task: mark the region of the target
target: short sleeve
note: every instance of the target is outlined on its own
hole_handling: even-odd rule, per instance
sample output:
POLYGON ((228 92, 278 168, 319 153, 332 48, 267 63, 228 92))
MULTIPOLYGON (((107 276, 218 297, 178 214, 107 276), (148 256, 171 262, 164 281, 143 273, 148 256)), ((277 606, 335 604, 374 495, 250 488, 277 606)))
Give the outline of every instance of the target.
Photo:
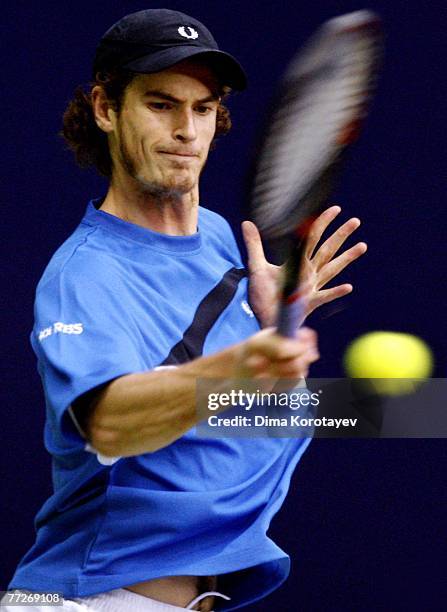
POLYGON ((59 273, 39 284, 36 295, 35 308, 35 322, 30 341, 38 358, 38 368, 43 384, 47 407, 47 428, 45 434, 47 448, 57 451, 74 445, 82 447, 86 444, 69 413, 72 403, 83 394, 120 376, 150 369, 147 357, 143 360, 137 324, 132 319, 127 287, 118 276, 101 270, 97 265, 83 266, 68 265, 59 273))

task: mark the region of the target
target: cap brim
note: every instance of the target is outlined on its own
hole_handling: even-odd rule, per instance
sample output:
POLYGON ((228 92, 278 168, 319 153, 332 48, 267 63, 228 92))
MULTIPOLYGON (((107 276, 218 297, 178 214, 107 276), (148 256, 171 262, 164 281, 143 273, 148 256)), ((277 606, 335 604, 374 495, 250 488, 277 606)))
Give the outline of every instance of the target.
POLYGON ((209 65, 216 73, 223 85, 226 85, 236 90, 242 90, 246 88, 247 82, 247 78, 243 69, 236 59, 226 52, 210 48, 196 47, 186 45, 182 46, 171 47, 131 61, 122 67, 138 73, 145 73, 149 74, 169 68, 183 60, 197 56, 203 56, 209 59, 209 65))

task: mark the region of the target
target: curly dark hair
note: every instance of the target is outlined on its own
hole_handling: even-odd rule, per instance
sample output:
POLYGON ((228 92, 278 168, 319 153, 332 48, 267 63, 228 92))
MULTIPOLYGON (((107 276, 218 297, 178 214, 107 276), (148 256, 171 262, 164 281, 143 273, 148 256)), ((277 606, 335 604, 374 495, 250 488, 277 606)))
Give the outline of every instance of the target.
MULTIPOLYGON (((98 85, 102 86, 108 99, 116 112, 120 112, 125 91, 138 73, 128 71, 122 71, 114 73, 104 74, 98 73, 94 81, 89 84, 88 91, 82 85, 76 88, 73 99, 69 103, 63 115, 63 127, 60 133, 70 149, 74 152, 77 163, 83 168, 94 166, 100 174, 110 178, 112 174, 113 165, 109 150, 107 135, 96 124, 92 107, 91 94, 92 88, 98 85)), ((227 134, 231 128, 231 120, 229 110, 220 102, 217 109, 216 130, 212 146, 213 147, 217 138, 227 134)), ((221 100, 228 96, 228 90, 222 87, 221 100)))

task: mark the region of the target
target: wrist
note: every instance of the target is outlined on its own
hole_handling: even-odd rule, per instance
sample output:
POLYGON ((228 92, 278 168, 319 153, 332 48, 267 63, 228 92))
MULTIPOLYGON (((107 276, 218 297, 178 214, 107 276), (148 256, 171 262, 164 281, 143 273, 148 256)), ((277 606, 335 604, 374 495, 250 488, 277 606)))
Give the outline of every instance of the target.
POLYGON ((181 366, 179 370, 184 375, 190 379, 207 378, 232 378, 236 375, 237 365, 239 362, 243 349, 244 342, 231 346, 215 354, 198 358, 181 366))

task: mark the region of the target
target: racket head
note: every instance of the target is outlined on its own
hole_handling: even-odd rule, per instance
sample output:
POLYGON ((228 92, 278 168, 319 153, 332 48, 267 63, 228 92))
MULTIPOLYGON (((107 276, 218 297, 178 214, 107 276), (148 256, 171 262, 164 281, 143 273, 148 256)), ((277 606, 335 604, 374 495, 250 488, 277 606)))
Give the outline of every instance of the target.
POLYGON ((286 244, 293 235, 293 241, 305 239, 306 220, 316 216, 327 200, 344 150, 357 139, 374 89, 382 55, 383 36, 380 18, 373 11, 363 10, 331 19, 325 23, 291 61, 279 85, 264 127, 251 172, 249 196, 251 215, 265 241, 273 245, 286 244))

